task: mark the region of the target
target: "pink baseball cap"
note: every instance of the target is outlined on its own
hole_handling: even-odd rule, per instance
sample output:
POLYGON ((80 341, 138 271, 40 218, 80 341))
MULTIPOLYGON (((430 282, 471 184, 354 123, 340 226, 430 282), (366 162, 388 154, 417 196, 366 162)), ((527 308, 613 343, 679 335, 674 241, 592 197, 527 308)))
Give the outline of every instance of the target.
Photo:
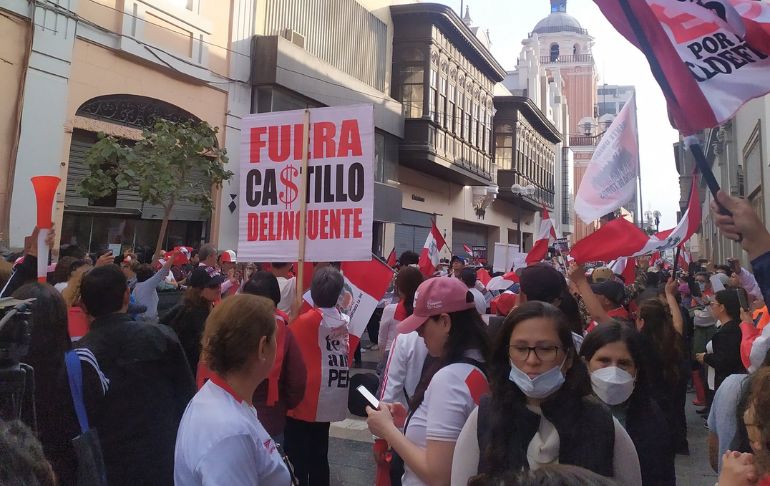
POLYGON ((468 288, 460 279, 451 277, 435 277, 425 281, 420 285, 415 293, 413 314, 402 321, 397 326, 398 332, 404 334, 413 332, 423 325, 428 318, 442 314, 456 312, 475 308, 474 299, 468 288))

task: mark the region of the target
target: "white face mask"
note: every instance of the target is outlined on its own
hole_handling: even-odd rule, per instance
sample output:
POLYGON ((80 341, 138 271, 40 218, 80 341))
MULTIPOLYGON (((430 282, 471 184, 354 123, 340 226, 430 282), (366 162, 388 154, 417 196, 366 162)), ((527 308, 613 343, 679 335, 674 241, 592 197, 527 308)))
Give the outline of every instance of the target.
POLYGON ((591 382, 594 393, 604 402, 609 405, 615 405, 623 403, 628 400, 634 390, 635 378, 623 369, 613 366, 597 369, 591 375, 591 382))
POLYGON ((562 363, 539 375, 534 378, 531 378, 514 364, 512 360, 510 361, 511 369, 509 378, 527 397, 535 399, 542 399, 547 397, 559 390, 565 381, 565 377, 561 370, 567 358, 561 362, 562 363))

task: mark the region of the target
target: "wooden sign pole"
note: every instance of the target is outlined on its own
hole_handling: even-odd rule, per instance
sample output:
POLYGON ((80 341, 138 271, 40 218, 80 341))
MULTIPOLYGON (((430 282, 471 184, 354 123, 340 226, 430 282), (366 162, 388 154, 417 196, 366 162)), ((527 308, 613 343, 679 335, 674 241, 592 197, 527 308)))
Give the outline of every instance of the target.
POLYGON ((303 296, 305 290, 303 286, 305 268, 306 232, 307 220, 306 216, 307 208, 308 161, 309 155, 310 123, 310 110, 306 109, 304 114, 303 125, 302 156, 299 193, 300 208, 299 213, 299 248, 297 262, 297 292, 295 305, 298 312, 301 307, 303 296))

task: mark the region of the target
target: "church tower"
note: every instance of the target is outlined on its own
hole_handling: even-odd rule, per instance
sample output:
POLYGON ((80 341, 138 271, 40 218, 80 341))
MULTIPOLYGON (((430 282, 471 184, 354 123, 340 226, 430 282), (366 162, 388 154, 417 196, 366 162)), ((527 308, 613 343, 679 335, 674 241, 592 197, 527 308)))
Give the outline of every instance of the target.
MULTIPOLYGON (((575 17, 568 14, 567 7, 567 0, 550 0, 550 14, 537 23, 529 37, 537 35, 540 52, 540 66, 550 76, 557 76, 563 79, 565 96, 569 111, 569 147, 574 155, 574 165, 572 193, 576 194, 599 139, 599 127, 597 121, 597 96, 598 76, 592 50, 594 40, 575 17)), ((574 225, 574 242, 595 231, 595 224, 583 224, 572 212, 574 225)))

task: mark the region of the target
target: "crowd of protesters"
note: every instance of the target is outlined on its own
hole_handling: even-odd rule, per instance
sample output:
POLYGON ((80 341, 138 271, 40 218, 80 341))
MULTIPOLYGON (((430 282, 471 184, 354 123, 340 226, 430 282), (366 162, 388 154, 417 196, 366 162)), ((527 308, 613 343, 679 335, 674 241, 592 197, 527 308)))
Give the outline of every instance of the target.
POLYGON ((770 235, 746 201, 720 193, 720 201, 734 216, 714 213, 714 220, 726 237, 740 241, 751 262, 751 272, 736 261, 690 263, 686 269, 640 257, 633 283, 605 267, 588 268, 563 259, 531 265, 516 273, 515 282, 502 291, 486 289, 483 272, 456 256, 433 276, 420 273, 417 253, 401 254, 390 293, 369 332, 382 353, 377 373, 354 373, 349 318, 339 308, 346 284, 337 264, 316 264, 309 282, 310 305, 299 307, 296 270, 289 263, 239 266, 235 252, 204 245, 196 250, 181 247, 145 263, 134 252, 88 254, 69 247, 44 283, 36 282, 37 248, 27 247, 3 286, 2 296, 31 301, 29 349, 23 361, 35 370, 35 388, 18 421, 0 421, 0 481, 4 484, 205 484, 328 485, 331 481, 328 455, 330 426, 353 412, 364 416, 373 435, 377 485, 597 484, 676 485, 675 454, 690 454, 684 410, 689 385, 709 431, 709 460, 723 486, 770 483, 770 318, 765 302, 770 296, 770 235), (379 406, 363 406, 353 386, 362 383, 380 398, 379 406), (165 289, 182 290, 178 304, 167 308, 158 305, 165 289), (96 458, 81 454, 89 432, 98 436, 96 458))

